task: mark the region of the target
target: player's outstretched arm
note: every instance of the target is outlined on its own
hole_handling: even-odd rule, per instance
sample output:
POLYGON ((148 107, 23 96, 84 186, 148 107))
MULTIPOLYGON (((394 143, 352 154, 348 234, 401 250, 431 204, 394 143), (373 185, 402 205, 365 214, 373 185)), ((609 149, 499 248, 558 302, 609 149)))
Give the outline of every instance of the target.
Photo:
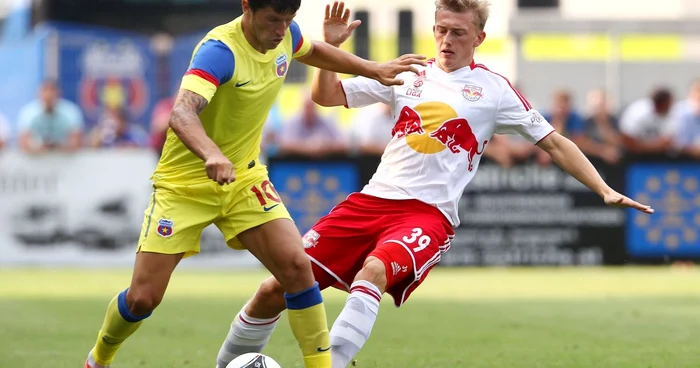
POLYGON ((556 164, 578 180, 603 198, 606 204, 616 206, 633 208, 643 212, 651 214, 655 211, 649 206, 639 203, 629 198, 618 193, 608 186, 588 159, 573 142, 556 132, 553 132, 539 141, 537 145, 548 153, 556 164))
MULTIPOLYGON (((297 60, 308 65, 334 72, 355 75, 359 75, 376 80, 387 86, 404 84, 402 80, 394 78, 400 73, 410 71, 417 73, 416 65, 425 65, 425 56, 414 54, 408 54, 386 63, 381 64, 363 59, 350 53, 346 52, 331 44, 313 41, 310 51, 303 56, 298 57, 297 60)), ((344 3, 335 1, 332 9, 326 4, 326 18, 324 24, 324 33, 327 34, 329 26, 328 21, 332 21, 331 27, 335 30, 340 30, 337 26, 341 28, 343 39, 336 44, 340 45, 361 22, 357 21, 347 24, 349 17, 349 10, 344 8, 344 3)))
POLYGON ((170 127, 187 148, 205 162, 208 177, 222 185, 230 183, 235 180, 235 175, 232 164, 228 158, 224 156, 219 147, 208 137, 199 117, 199 115, 208 103, 206 99, 198 94, 185 89, 181 89, 178 94, 169 122, 170 127))
MULTIPOLYGON (((344 2, 335 2, 332 8, 328 3, 325 8, 325 14, 323 26, 324 36, 324 41, 331 46, 338 48, 347 40, 354 30, 362 23, 359 19, 349 23, 350 15, 350 9, 344 7, 344 2)), ((315 71, 312 86, 312 97, 313 101, 322 106, 330 107, 346 105, 346 97, 341 85, 340 79, 336 72, 317 68, 315 71)))

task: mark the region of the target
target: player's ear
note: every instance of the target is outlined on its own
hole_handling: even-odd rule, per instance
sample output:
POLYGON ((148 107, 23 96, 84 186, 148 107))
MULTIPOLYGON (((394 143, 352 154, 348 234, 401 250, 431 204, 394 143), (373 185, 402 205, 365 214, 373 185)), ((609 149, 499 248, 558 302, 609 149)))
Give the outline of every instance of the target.
POLYGON ((243 13, 247 13, 251 12, 251 9, 248 0, 242 0, 241 3, 242 8, 243 12, 243 13))
POLYGON ((486 33, 483 31, 481 31, 477 37, 476 41, 475 42, 474 47, 477 47, 481 45, 484 41, 486 37, 486 33))

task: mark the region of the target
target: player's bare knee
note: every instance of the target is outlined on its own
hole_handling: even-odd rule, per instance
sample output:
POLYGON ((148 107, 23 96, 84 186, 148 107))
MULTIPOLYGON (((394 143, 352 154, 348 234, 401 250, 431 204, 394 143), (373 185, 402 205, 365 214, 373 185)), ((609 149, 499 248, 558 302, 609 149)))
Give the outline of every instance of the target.
POLYGON ((163 298, 163 294, 156 291, 145 289, 130 289, 126 295, 127 305, 131 313, 136 316, 144 315, 154 310, 161 302, 163 298))
POLYGON ((280 314, 286 307, 284 296, 284 290, 282 286, 274 277, 270 277, 262 283, 252 300, 250 300, 246 308, 246 314, 251 317, 264 319, 273 318, 280 314))
POLYGON ((386 268, 383 261, 375 257, 369 256, 365 261, 362 268, 355 277, 355 281, 364 280, 369 282, 375 285, 382 292, 386 291, 387 281, 386 272, 386 268))
POLYGON ((313 276, 310 261, 304 252, 300 252, 290 257, 285 263, 285 266, 280 269, 279 274, 279 281, 286 292, 295 292, 305 288, 307 288, 313 284, 313 276))

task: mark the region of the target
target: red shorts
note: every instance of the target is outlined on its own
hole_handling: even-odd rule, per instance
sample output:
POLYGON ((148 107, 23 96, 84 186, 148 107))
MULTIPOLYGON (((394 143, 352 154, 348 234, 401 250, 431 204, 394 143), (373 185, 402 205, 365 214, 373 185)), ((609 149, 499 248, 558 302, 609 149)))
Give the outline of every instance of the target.
POLYGON ((430 271, 441 260, 441 255, 449 249, 454 233, 450 224, 446 218, 437 208, 417 200, 389 200, 358 193, 353 193, 313 226, 304 236, 304 244, 306 251, 312 262, 315 276, 322 289, 332 286, 348 291, 356 275, 361 269, 368 255, 382 260, 386 268, 387 292, 393 297, 397 307, 402 305, 413 291, 420 285, 430 271))

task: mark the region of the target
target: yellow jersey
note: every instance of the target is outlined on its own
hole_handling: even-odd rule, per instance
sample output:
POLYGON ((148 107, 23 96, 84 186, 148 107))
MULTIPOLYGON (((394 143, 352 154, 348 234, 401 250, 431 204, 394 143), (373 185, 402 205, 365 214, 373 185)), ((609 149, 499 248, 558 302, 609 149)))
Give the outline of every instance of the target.
MULTIPOLYGON (((188 70, 182 80, 181 87, 204 97, 209 103, 199 116, 207 134, 231 161, 238 172, 259 157, 263 127, 269 112, 275 102, 288 70, 291 59, 306 55, 311 49, 311 42, 304 38, 297 23, 293 21, 282 42, 274 49, 263 54, 253 48, 242 33, 242 16, 229 23, 214 28, 202 39, 195 49, 188 70)), ((152 179, 156 181, 163 180, 174 184, 187 185, 208 181, 203 161, 188 149, 169 128, 162 154, 152 179)))

